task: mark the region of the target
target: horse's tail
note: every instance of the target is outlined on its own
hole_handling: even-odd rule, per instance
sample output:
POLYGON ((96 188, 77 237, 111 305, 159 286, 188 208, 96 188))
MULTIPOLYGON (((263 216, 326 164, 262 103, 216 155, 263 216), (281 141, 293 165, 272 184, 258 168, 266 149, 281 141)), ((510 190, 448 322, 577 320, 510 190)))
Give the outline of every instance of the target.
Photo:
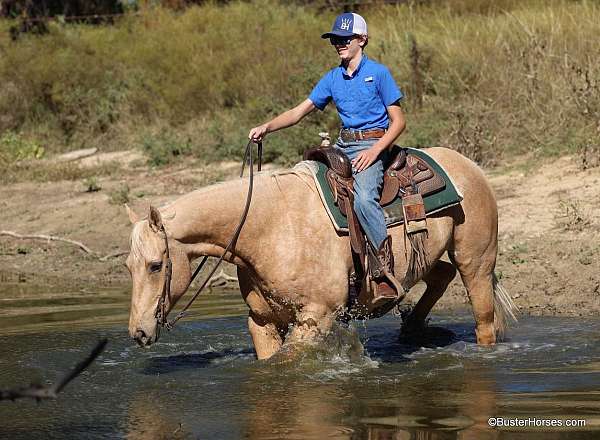
POLYGON ((509 324, 509 319, 517 323, 517 318, 518 308, 504 287, 500 283, 494 272, 493 277, 493 291, 494 313, 494 324, 498 338, 503 339, 506 330, 509 324))

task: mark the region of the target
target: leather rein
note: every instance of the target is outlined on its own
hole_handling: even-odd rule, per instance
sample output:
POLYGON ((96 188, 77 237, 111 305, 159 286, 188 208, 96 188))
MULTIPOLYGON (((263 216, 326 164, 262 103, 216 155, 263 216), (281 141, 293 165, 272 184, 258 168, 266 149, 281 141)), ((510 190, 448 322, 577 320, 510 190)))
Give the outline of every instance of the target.
MULTIPOLYGON (((227 246, 217 262, 200 287, 181 311, 170 321, 167 320, 167 305, 171 300, 171 296, 172 262, 170 258, 167 234, 163 224, 160 229, 163 235, 166 249, 165 254, 166 263, 164 267, 165 274, 163 287, 155 311, 155 316, 157 324, 158 336, 160 332, 160 328, 163 327, 170 331, 178 320, 182 318, 187 314, 186 312, 192 304, 202 292, 224 259, 226 255, 235 245, 244 224, 250 207, 253 190, 253 181, 254 177, 253 168, 253 156, 252 139, 247 144, 242 165, 240 177, 243 177, 244 169, 247 161, 249 166, 249 181, 248 190, 245 207, 237 227, 227 246)), ((204 256, 202 260, 194 272, 184 292, 188 289, 208 259, 208 256, 204 256)), ((262 158, 262 142, 257 142, 258 164, 257 170, 261 172, 262 158)))

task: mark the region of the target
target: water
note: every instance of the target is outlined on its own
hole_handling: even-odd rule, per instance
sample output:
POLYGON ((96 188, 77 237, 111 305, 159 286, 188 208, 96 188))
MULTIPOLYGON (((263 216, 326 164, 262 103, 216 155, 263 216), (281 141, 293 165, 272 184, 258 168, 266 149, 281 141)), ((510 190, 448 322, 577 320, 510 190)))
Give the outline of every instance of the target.
POLYGON ((64 293, 58 288, 37 295, 29 288, 0 285, 0 389, 35 381, 51 383, 85 356, 101 336, 111 339, 105 352, 54 401, 0 402, 0 437, 14 439, 80 438, 321 439, 570 439, 598 439, 600 423, 600 321, 585 318, 524 317, 505 342, 492 347, 476 346, 471 314, 433 314, 430 330, 418 339, 398 339, 399 319, 390 316, 364 324, 337 327, 328 340, 302 351, 287 349, 267 362, 255 360, 239 294, 219 292, 202 299, 194 319, 183 320, 175 331, 162 336, 160 343, 144 350, 133 345, 127 336, 126 322, 129 297, 126 289, 64 293), (569 419, 585 419, 584 428, 492 428, 487 424, 490 417, 565 421, 569 419))

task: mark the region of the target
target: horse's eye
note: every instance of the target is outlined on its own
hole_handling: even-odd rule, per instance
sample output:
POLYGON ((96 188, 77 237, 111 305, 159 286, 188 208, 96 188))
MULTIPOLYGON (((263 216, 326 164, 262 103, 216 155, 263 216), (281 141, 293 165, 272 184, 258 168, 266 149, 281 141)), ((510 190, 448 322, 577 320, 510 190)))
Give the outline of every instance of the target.
POLYGON ((155 273, 161 271, 162 267, 162 262, 152 262, 150 265, 149 269, 150 273, 155 273))

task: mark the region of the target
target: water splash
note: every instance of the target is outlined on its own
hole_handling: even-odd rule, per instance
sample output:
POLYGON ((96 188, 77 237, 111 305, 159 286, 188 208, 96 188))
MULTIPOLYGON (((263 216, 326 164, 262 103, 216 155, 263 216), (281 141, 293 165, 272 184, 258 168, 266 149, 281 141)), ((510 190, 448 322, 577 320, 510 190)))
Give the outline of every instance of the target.
POLYGON ((327 381, 335 379, 349 379, 354 375, 379 366, 378 362, 370 358, 363 345, 359 331, 355 325, 335 323, 329 333, 311 342, 284 344, 281 350, 267 362, 275 368, 286 368, 286 373, 295 372, 307 376, 314 380, 321 381, 327 381))

